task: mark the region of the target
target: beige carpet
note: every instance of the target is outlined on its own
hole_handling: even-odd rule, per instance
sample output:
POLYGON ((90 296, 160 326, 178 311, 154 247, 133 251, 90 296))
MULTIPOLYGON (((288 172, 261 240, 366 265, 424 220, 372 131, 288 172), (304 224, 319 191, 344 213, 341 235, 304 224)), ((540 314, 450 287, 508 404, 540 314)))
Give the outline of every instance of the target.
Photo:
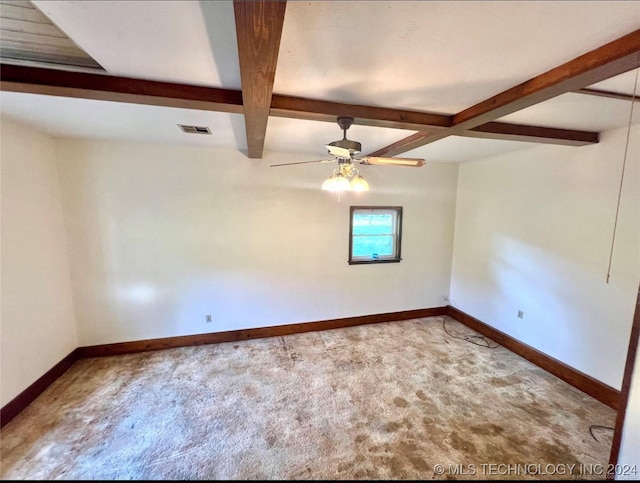
MULTIPOLYGON (((598 442, 589 433, 590 425, 614 426, 615 411, 501 347, 492 350, 449 337, 442 329, 442 316, 257 340, 81 360, 1 431, 1 474, 4 479, 353 479, 567 478, 555 465, 586 465, 607 464, 612 432, 600 429, 593 430, 598 442)), ((470 334, 471 330, 447 317, 447 327, 451 333, 470 334)))

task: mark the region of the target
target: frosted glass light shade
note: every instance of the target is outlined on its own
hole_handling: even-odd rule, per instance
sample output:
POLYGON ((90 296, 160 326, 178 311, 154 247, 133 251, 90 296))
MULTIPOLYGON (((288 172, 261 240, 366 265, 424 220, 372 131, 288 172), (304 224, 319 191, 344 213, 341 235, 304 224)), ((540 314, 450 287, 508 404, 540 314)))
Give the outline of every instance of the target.
POLYGON ((353 191, 360 192, 369 191, 369 185, 367 181, 360 175, 356 175, 353 179, 350 184, 350 190, 353 191))
POLYGON ((325 181, 322 186, 322 190, 330 191, 335 192, 348 191, 350 188, 349 180, 339 173, 339 174, 332 176, 325 181))
POLYGON ((334 177, 333 175, 331 176, 323 182, 322 186, 322 190, 329 191, 333 191, 332 186, 333 188, 334 177))

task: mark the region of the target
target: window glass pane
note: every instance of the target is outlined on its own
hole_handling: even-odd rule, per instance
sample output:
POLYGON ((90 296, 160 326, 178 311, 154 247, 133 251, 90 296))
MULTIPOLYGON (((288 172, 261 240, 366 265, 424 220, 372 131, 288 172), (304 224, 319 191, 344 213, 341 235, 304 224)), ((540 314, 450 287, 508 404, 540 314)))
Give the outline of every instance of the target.
POLYGON ((394 224, 394 216, 390 213, 377 214, 373 213, 354 213, 353 218, 353 234, 356 235, 379 234, 393 234, 395 229, 394 224))
POLYGON ((363 264, 374 263, 397 262, 401 261, 400 252, 401 229, 402 223, 402 207, 384 206, 379 207, 365 206, 358 207, 352 206, 350 210, 350 243, 349 264, 363 264))
POLYGON ((394 249, 393 236, 389 235, 378 235, 368 236, 353 236, 352 255, 354 257, 361 257, 374 258, 395 256, 394 249))

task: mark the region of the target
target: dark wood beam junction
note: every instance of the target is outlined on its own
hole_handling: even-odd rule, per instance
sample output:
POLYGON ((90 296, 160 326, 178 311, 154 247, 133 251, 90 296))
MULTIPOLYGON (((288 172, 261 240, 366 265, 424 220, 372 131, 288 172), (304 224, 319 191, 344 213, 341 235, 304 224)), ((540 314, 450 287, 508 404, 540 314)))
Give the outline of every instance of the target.
MULTIPOLYGON (((338 115, 354 117, 354 124, 389 128, 425 131, 432 133, 443 131, 451 127, 452 116, 440 114, 333 102, 286 96, 274 94, 272 99, 271 116, 280 117, 335 122, 338 115), (428 131, 423 126, 429 126, 428 131)), ((462 136, 478 138, 521 141, 578 146, 598 143, 598 133, 594 132, 532 126, 495 122, 491 122, 468 131, 463 131, 462 136)))
POLYGON ((640 29, 639 29, 591 51, 497 95, 492 97, 454 115, 451 128, 435 132, 424 131, 410 136, 374 152, 370 156, 395 156, 447 137, 453 135, 458 135, 512 113, 568 92, 574 91, 634 69, 640 67, 640 29))
POLYGON ((239 58, 248 152, 249 158, 261 158, 263 149, 272 97, 273 87, 286 7, 286 0, 254 1, 234 0, 234 9, 239 58))
MULTIPOLYGON (((153 81, 91 73, 83 73, 41 68, 2 64, 0 70, 0 89, 8 91, 139 104, 224 112, 240 114, 244 113, 242 91, 236 90, 153 81)), ((335 123, 337 116, 352 116, 355 124, 398 129, 437 132, 451 127, 453 116, 423 112, 333 102, 272 94, 270 115, 296 119, 324 121, 335 123)), ((598 133, 492 122, 461 134, 476 137, 575 145, 594 143, 598 141, 598 133)))

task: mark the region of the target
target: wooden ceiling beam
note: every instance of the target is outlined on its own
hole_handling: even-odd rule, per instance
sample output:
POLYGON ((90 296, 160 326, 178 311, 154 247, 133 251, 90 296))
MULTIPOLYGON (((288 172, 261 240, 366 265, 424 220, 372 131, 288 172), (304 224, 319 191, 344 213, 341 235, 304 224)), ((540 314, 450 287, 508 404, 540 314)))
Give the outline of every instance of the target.
MULTIPOLYGON (((0 89, 7 91, 160 106, 214 111, 240 114, 244 113, 242 94, 239 90, 224 89, 119 77, 93 73, 84 73, 6 64, 0 64, 0 89)), ((388 128, 436 132, 451 127, 452 116, 422 112, 341 103, 272 94, 270 115, 287 118, 322 121, 335 123, 338 116, 352 116, 355 124, 388 128)), ((474 129, 462 135, 495 139, 521 140, 559 144, 574 144, 597 142, 597 133, 492 122, 474 129)))
MULTIPOLYGON (((316 100, 274 94, 272 100, 271 115, 277 117, 334 122, 338 116, 354 117, 354 124, 361 125, 421 131, 412 136, 421 137, 426 132, 433 133, 443 130, 451 126, 452 116, 425 112, 401 110, 316 100)), ((460 134, 466 137, 533 142, 538 143, 578 146, 597 143, 600 135, 596 132, 551 128, 496 122, 491 122, 460 134)))
POLYGON ((576 58, 465 110, 454 116, 454 126, 469 129, 574 90, 583 88, 587 86, 640 67, 640 29, 639 29, 576 58))
POLYGON ((258 0, 252 1, 234 0, 234 9, 240 68, 248 152, 249 158, 261 158, 263 149, 272 97, 273 87, 286 7, 286 0, 258 0))
POLYGON ((571 146, 581 146, 591 144, 599 143, 599 134, 596 132, 523 125, 498 122, 490 122, 459 133, 460 136, 487 139, 531 142, 535 143, 552 144, 571 146))
POLYGON ((453 135, 459 135, 464 132, 502 117, 565 93, 577 90, 636 68, 640 67, 640 29, 639 29, 591 51, 499 94, 477 104, 454 115, 452 127, 435 133, 426 131, 418 135, 413 135, 396 142, 371 154, 371 156, 395 156, 447 137, 453 135))
POLYGON ((234 113, 243 113, 242 93, 238 90, 233 90, 145 80, 96 74, 15 65, 2 63, 0 67, 0 90, 7 91, 118 102, 234 113))
POLYGON ((272 98, 271 115, 278 117, 335 122, 338 116, 354 117, 354 124, 412 130, 423 130, 427 127, 430 131, 451 127, 453 116, 425 112, 393 109, 381 107, 359 105, 281 95, 274 94, 272 98))

